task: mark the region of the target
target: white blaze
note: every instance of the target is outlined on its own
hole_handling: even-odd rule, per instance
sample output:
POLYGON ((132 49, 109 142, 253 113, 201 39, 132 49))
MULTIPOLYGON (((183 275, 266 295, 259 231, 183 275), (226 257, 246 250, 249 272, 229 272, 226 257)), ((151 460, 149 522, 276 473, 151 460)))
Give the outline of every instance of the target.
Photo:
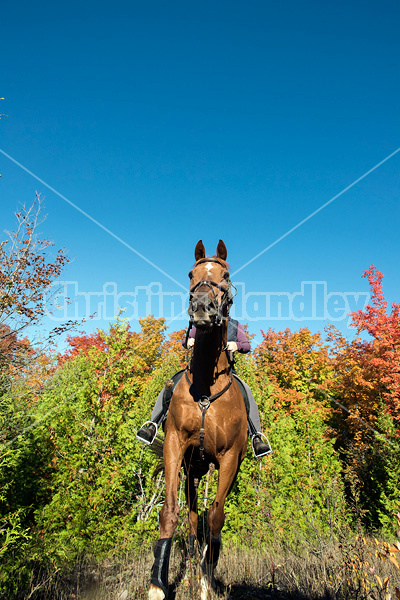
POLYGON ((207 269, 207 273, 208 277, 210 277, 211 271, 214 265, 212 263, 208 263, 205 265, 207 269))

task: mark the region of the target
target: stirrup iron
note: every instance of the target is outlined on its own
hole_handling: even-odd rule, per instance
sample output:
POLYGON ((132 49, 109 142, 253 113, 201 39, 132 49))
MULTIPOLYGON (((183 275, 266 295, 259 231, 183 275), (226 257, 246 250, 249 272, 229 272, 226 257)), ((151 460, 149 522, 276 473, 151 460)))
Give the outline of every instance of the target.
POLYGON ((273 453, 270 443, 268 439, 264 434, 260 432, 257 432, 251 436, 251 446, 253 454, 253 456, 257 459, 261 458, 261 457, 269 455, 273 453), (260 454, 256 455, 254 450, 253 441, 255 437, 259 437, 262 440, 267 444, 268 448, 267 450, 260 454))
POLYGON ((153 443, 158 431, 158 426, 156 422, 149 420, 151 421, 146 421, 140 428, 138 432, 135 437, 140 441, 145 444, 147 445, 151 445, 153 443), (139 433, 142 428, 143 430, 146 426, 150 426, 148 425, 154 425, 156 430, 153 437, 151 441, 145 439, 141 437, 140 437, 139 433))

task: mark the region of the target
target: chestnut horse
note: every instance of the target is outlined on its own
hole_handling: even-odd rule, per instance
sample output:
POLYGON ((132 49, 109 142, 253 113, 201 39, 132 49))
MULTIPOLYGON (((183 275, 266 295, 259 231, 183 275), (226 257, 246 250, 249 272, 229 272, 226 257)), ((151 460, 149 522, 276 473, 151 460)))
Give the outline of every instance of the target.
POLYGON ((167 596, 169 559, 172 538, 177 525, 179 510, 177 491, 180 471, 183 465, 186 475, 186 496, 189 512, 190 545, 192 554, 196 543, 198 521, 196 483, 208 470, 212 462, 219 471, 216 496, 208 512, 208 529, 203 561, 202 598, 207 598, 208 591, 213 583, 213 573, 218 560, 221 539, 220 535, 224 522, 224 503, 234 482, 247 449, 247 418, 245 405, 237 383, 233 377, 227 346, 227 318, 232 301, 231 286, 226 260, 227 252, 224 242, 220 239, 215 256, 206 258, 204 245, 200 239, 195 248, 196 263, 190 273, 190 296, 189 311, 191 321, 196 327, 196 338, 191 362, 174 391, 165 425, 165 437, 163 455, 166 485, 165 501, 160 514, 160 537, 154 552, 155 557, 148 600, 162 600, 167 596))

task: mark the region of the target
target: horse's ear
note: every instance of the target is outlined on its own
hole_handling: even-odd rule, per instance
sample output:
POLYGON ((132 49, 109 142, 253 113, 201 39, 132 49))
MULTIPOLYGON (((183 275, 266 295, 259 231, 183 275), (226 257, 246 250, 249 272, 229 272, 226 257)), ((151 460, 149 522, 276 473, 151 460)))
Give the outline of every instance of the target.
POLYGON ((195 248, 195 258, 196 262, 201 259, 204 258, 205 258, 205 248, 203 244, 202 240, 199 240, 195 248))
POLYGON ((221 259, 225 261, 227 257, 227 250, 225 245, 223 241, 220 239, 217 247, 217 251, 216 256, 221 259))

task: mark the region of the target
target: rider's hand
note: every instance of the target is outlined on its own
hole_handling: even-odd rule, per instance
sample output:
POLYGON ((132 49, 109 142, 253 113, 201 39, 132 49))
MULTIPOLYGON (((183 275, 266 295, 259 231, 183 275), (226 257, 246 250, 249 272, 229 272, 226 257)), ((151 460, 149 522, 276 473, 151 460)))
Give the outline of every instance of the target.
POLYGON ((228 343, 227 341, 227 350, 233 352, 237 351, 238 347, 236 342, 229 341, 228 343))
POLYGON ((193 347, 195 342, 195 338, 189 338, 187 344, 187 348, 189 349, 193 347))

